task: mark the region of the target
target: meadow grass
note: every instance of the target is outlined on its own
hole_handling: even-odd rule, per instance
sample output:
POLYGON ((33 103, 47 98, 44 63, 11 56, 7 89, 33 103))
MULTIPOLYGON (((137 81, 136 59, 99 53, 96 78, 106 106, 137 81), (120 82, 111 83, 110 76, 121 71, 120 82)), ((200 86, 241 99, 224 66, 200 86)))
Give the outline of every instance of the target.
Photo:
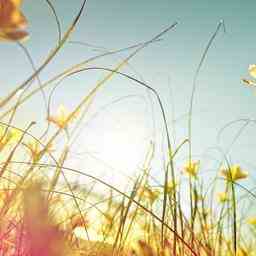
POLYGON ((0 255, 34 256, 87 255, 139 255, 146 256, 161 255, 166 256, 177 255, 209 255, 252 256, 256 255, 256 216, 240 216, 239 211, 240 202, 237 197, 237 187, 242 188, 251 196, 256 196, 237 182, 248 177, 248 173, 239 166, 229 162, 225 154, 210 188, 204 187, 200 172, 200 159, 193 159, 192 128, 193 104, 198 75, 208 52, 220 29, 224 27, 223 20, 219 23, 204 51, 194 78, 188 118, 188 135, 179 145, 173 146, 165 109, 157 91, 148 84, 122 71, 123 67, 129 65, 129 61, 145 48, 161 40, 164 35, 176 27, 177 23, 173 23, 150 40, 121 49, 103 52, 70 67, 41 83, 40 74, 69 40, 86 6, 86 1, 84 1, 76 17, 63 35, 59 19, 52 3, 47 0, 50 9, 54 15, 58 29, 58 40, 55 47, 37 69, 25 44, 17 42, 17 45, 23 49, 34 71, 24 82, 17 86, 0 101, 0 157, 1 161, 0 200, 0 255), (99 178, 89 171, 69 168, 66 164, 70 156, 71 139, 93 103, 98 91, 116 75, 131 82, 136 86, 146 88, 157 100, 165 130, 167 145, 165 155, 166 161, 163 168, 164 182, 152 185, 151 163, 156 156, 154 142, 150 142, 143 167, 132 180, 132 187, 125 191, 99 178), (103 71, 106 75, 69 111, 62 104, 54 114, 51 108, 52 94, 47 99, 45 90, 50 88, 54 91, 64 80, 82 73, 93 72, 97 74, 103 71), (33 135, 34 122, 26 119, 27 127, 22 129, 13 123, 20 107, 39 93, 43 93, 46 105, 47 115, 44 121, 48 124, 42 135, 37 137, 33 135), (94 61, 121 52, 129 52, 128 56, 122 60, 113 68, 94 66, 94 61), (184 208, 181 190, 181 175, 188 179, 189 210, 184 208), (176 167, 175 161, 181 150, 188 145, 188 157, 184 164, 182 175, 176 167), (85 178, 91 182, 91 186, 84 186, 69 180, 71 175, 85 178), (58 140, 64 141, 57 155, 53 148, 58 140), (105 188, 106 193, 95 192, 94 188, 98 183, 105 188), (222 179, 223 188, 219 192, 216 184, 222 179), (245 219, 248 224, 241 224, 245 219))

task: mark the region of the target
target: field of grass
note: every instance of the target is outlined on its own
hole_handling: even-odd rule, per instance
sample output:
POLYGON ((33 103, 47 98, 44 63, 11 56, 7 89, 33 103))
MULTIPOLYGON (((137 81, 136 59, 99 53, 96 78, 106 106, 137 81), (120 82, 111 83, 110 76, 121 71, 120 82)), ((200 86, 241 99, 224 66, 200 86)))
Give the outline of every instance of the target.
MULTIPOLYGON (((192 124, 194 95, 196 91, 197 79, 206 56, 219 32, 224 28, 224 22, 220 21, 214 34, 210 37, 198 66, 194 79, 187 124, 188 135, 178 145, 174 145, 165 108, 157 91, 148 84, 122 71, 139 52, 164 38, 166 33, 171 33, 176 27, 177 23, 173 23, 147 41, 121 49, 97 53, 91 58, 74 65, 44 81, 40 81, 40 75, 60 51, 65 51, 65 47, 79 20, 86 7, 86 1, 84 1, 78 14, 65 32, 61 33, 59 19, 51 2, 47 0, 48 6, 55 16, 59 37, 55 47, 40 65, 36 67, 23 39, 29 35, 24 29, 26 21, 20 12, 21 1, 0 1, 0 39, 6 43, 16 43, 25 53, 34 71, 23 83, 15 86, 6 94, 3 84, 1 95, 5 94, 0 101, 0 256, 71 256, 86 255, 175 256, 215 256, 256 256, 256 215, 240 215, 241 205, 248 197, 239 198, 237 190, 242 190, 251 198, 256 198, 256 194, 242 185, 243 180, 251 178, 242 166, 230 162, 224 153, 214 179, 206 187, 202 176, 200 159, 194 159, 192 144, 192 124), (88 110, 93 104, 98 92, 107 82, 111 83, 112 77, 119 77, 147 90, 158 103, 164 128, 167 147, 161 156, 156 156, 155 143, 150 140, 142 168, 136 172, 136 177, 131 177, 132 185, 125 190, 101 179, 91 171, 69 168, 67 164, 71 154, 70 150, 73 136, 79 131, 79 125, 86 117, 88 110), (68 109, 61 104, 56 111, 51 108, 52 94, 63 80, 91 70, 104 72, 105 76, 95 84, 93 89, 84 95, 80 102, 76 102, 74 109, 68 109), (32 134, 36 123, 32 120, 25 120, 27 127, 19 127, 15 122, 21 106, 31 100, 36 94, 43 94, 46 104, 45 129, 39 137, 32 134), (94 61, 121 52, 129 53, 127 57, 111 68, 94 66, 94 61), (163 169, 159 171, 165 175, 162 183, 152 182, 153 178, 151 173, 152 161, 156 157, 164 159, 163 169), (175 161, 184 147, 188 152, 181 172, 176 166, 175 161), (189 205, 184 205, 181 185, 186 179, 189 205), (86 179, 90 185, 85 186, 70 179, 71 176, 86 179), (52 90, 48 98, 45 94, 48 89, 52 90), (102 191, 95 189, 98 185, 104 188, 102 191), (2 2, 10 7, 1 7, 2 2)), ((256 79, 256 65, 250 65, 249 74, 256 79)), ((254 87, 254 80, 243 79, 243 84, 254 87)))

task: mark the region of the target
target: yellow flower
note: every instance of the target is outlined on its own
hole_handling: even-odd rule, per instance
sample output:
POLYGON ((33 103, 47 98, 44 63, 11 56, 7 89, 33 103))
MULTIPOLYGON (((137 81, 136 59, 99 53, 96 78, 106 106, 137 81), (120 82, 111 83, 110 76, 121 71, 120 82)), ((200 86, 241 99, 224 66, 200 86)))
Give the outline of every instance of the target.
POLYGON ((202 226, 204 227, 202 227, 205 232, 208 233, 214 230, 214 225, 212 224, 207 223, 202 226))
POLYGON ((175 182, 172 180, 170 180, 167 185, 167 192, 170 194, 174 193, 176 190, 179 184, 179 182, 175 182))
POLYGON ((247 222, 248 224, 256 227, 256 217, 249 217, 247 220, 247 222))
POLYGON ((199 167, 199 161, 189 161, 184 167, 184 172, 191 177, 192 177, 196 178, 198 173, 199 167))
POLYGON ((116 227, 114 224, 115 224, 115 218, 117 214, 116 212, 106 212, 104 213, 103 214, 104 218, 102 220, 100 227, 99 233, 104 232, 110 232, 112 229, 113 233, 116 227))
POLYGON ((229 197, 227 192, 220 192, 218 193, 217 194, 217 199, 219 203, 224 203, 228 201, 229 201, 229 197))
POLYGON ((146 186, 144 186, 139 189, 139 195, 141 195, 143 199, 148 199, 152 205, 156 200, 157 200, 160 194, 161 193, 159 189, 153 189, 146 186))
POLYGON ((0 5, 0 40, 5 41, 19 41, 23 40, 28 37, 28 33, 24 30, 27 26, 27 21, 24 15, 21 13, 20 9, 21 3, 22 5, 22 0, 4 0, 0 5))
POLYGON ((229 168, 225 169, 226 168, 222 168, 220 172, 221 176, 223 176, 226 180, 231 181, 236 181, 242 179, 244 179, 248 177, 248 173, 246 171, 242 170, 240 166, 238 165, 234 165, 229 168))
POLYGON ((249 69, 248 70, 250 75, 254 78, 256 78, 256 65, 255 64, 251 64, 250 66, 249 64, 249 69))
POLYGON ((28 142, 26 146, 27 146, 31 154, 33 159, 37 158, 41 151, 39 142, 37 141, 32 141, 28 142))
MULTIPOLYGON (((42 147, 39 142, 34 140, 35 141, 31 141, 24 145, 29 149, 29 150, 33 159, 33 160, 37 161, 40 156, 40 154, 41 154, 43 150, 42 147)), ((50 144, 46 150, 46 152, 52 152, 53 150, 52 143, 51 146, 50 144)))
POLYGON ((249 256, 249 251, 244 248, 240 247, 237 249, 236 256, 249 256))
POLYGON ((160 193, 161 193, 159 189, 152 189, 151 191, 150 189, 149 198, 149 199, 152 205, 156 200, 157 200, 160 195, 160 193))
POLYGON ((21 139, 22 133, 20 130, 12 128, 8 128, 4 126, 0 126, 0 150, 2 150, 5 146, 10 145, 11 145, 18 142, 21 139))
MULTIPOLYGON (((254 64, 250 64, 252 65, 249 65, 248 71, 250 75, 254 78, 256 78, 256 65, 254 64)), ((256 86, 256 85, 255 81, 250 80, 246 79, 242 79, 242 83, 243 82, 248 86, 256 86)))
POLYGON ((73 114, 72 118, 70 113, 69 113, 64 105, 60 105, 58 109, 57 110, 57 114, 54 116, 50 116, 48 117, 48 121, 53 123, 60 128, 63 129, 67 127, 68 123, 72 121, 75 116, 73 114))

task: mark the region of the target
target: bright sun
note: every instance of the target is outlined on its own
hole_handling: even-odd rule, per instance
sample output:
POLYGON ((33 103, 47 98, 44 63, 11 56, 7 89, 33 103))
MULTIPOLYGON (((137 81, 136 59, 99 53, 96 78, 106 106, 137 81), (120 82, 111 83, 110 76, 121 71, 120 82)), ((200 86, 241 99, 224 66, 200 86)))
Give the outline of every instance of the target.
POLYGON ((90 173, 103 179, 112 185, 126 185, 130 178, 135 178, 134 174, 139 172, 142 166, 149 147, 151 139, 150 134, 150 130, 142 116, 134 115, 126 116, 125 121, 123 117, 121 121, 113 125, 113 118, 111 121, 109 115, 107 121, 103 118, 96 122, 89 122, 88 127, 80 134, 82 134, 76 142, 75 144, 74 151, 80 155, 75 164, 80 169, 90 170, 90 173), (80 146, 77 147, 79 141, 80 146))

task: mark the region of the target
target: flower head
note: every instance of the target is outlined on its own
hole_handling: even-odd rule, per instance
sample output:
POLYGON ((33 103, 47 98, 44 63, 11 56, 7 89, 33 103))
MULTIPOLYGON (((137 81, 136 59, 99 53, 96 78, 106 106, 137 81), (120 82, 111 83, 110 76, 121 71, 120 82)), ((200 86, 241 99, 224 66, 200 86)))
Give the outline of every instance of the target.
POLYGON ((47 152, 49 153, 53 151, 53 147, 52 144, 48 145, 48 147, 44 149, 43 149, 41 144, 37 141, 33 140, 34 141, 30 141, 26 144, 25 145, 28 149, 30 153, 33 160, 36 161, 39 159, 42 152, 47 152))
POLYGON ((255 64, 251 64, 251 66, 250 64, 248 70, 250 75, 254 78, 256 78, 256 65, 255 64))
POLYGON ((238 165, 233 165, 226 169, 227 168, 222 168, 220 172, 220 175, 224 177, 226 180, 231 181, 236 181, 242 179, 244 179, 248 177, 248 173, 246 171, 242 170, 240 166, 238 165))
POLYGON ((256 227, 256 217, 255 216, 253 217, 249 217, 246 222, 248 222, 246 223, 252 226, 256 227))
POLYGON ((4 126, 0 126, 0 150, 2 150, 5 146, 14 144, 16 143, 21 139, 22 133, 20 130, 12 128, 8 128, 4 126))
POLYGON ((160 195, 160 190, 155 188, 155 189, 145 186, 144 186, 139 189, 139 195, 142 196, 143 199, 145 199, 149 200, 150 204, 152 204, 157 200, 160 195))
POLYGON ((236 256, 249 256, 250 254, 248 250, 242 247, 240 247, 237 249, 236 256))
POLYGON ((55 116, 50 116, 48 117, 48 121, 53 123, 57 126, 62 129, 66 128, 69 122, 71 122, 74 118, 75 117, 74 114, 68 112, 68 111, 64 105, 60 105, 57 110, 57 112, 55 116))
MULTIPOLYGON (((253 64, 249 65, 248 71, 251 77, 252 76, 255 80, 256 76, 256 64, 253 64)), ((242 79, 242 81, 245 85, 250 86, 256 86, 256 82, 251 80, 246 79, 242 79)))
POLYGON ((23 40, 28 37, 28 32, 26 31, 25 30, 27 26, 27 21, 25 17, 20 10, 21 4, 22 4, 22 0, 6 0, 0 2, 0 40, 3 41, 19 41, 23 40))
POLYGON ((38 141, 31 141, 26 144, 26 145, 30 152, 33 159, 36 159, 39 155, 41 152, 41 150, 40 145, 38 141))
POLYGON ((172 180, 170 180, 167 185, 167 191, 169 194, 173 194, 176 190, 179 184, 179 182, 175 181, 175 182, 172 180))
POLYGON ((218 193, 217 194, 217 201, 220 203, 227 203, 225 202, 229 201, 229 197, 227 192, 220 192, 218 193))
POLYGON ((152 204, 159 198, 160 194, 161 193, 159 189, 151 189, 149 192, 149 199, 152 204))
POLYGON ((184 171, 187 175, 191 177, 196 178, 198 173, 199 167, 199 161, 190 161, 186 163, 184 167, 184 171))

